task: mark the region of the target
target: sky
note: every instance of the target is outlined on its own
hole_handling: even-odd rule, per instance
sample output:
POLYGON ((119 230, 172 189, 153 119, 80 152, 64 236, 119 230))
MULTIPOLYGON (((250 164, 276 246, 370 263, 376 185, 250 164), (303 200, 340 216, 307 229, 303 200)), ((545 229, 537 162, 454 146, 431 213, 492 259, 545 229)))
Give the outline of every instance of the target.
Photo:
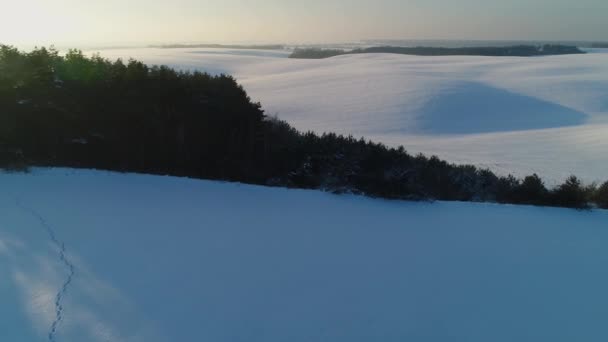
POLYGON ((482 40, 608 40, 608 0, 334 0, 98 0, 0 0, 0 43, 22 46, 29 45, 71 45, 76 47, 168 43, 323 43, 351 42, 368 39, 449 39, 482 40))

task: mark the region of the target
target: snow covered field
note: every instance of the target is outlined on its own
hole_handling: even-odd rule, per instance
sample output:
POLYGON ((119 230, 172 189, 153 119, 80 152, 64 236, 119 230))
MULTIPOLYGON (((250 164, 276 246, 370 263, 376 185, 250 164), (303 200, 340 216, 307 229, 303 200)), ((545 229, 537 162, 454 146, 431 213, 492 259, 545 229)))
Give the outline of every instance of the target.
POLYGON ((608 273, 608 211, 579 212, 574 210, 465 203, 415 203, 333 195, 320 192, 281 189, 176 178, 64 169, 36 169, 30 174, 0 174, 0 341, 149 341, 266 341, 330 341, 334 342, 379 341, 607 341, 608 273), (50 330, 59 316, 56 332, 50 330))
POLYGON ((502 173, 521 175, 537 172, 551 182, 558 182, 573 172, 587 181, 608 181, 608 159, 604 156, 608 148, 608 49, 597 49, 586 55, 553 56, 533 58, 463 57, 425 57, 383 54, 341 56, 320 60, 287 60, 288 51, 266 51, 223 49, 150 49, 104 50, 101 55, 108 57, 133 57, 151 64, 165 64, 184 69, 194 69, 235 75, 255 101, 260 101, 270 115, 276 114, 301 130, 329 131, 360 136, 394 145, 404 145, 409 152, 434 154, 453 162, 475 163, 502 173))

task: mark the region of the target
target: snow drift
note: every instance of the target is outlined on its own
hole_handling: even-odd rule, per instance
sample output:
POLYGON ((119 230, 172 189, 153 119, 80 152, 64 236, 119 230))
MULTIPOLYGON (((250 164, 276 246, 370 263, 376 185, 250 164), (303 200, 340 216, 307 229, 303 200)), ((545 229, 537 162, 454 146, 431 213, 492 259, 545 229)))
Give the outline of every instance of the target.
POLYGON ((333 195, 316 191, 304 191, 165 177, 63 169, 34 169, 31 174, 0 174, 0 318, 0 336, 7 341, 46 341, 81 341, 484 341, 606 341, 605 317, 608 313, 608 277, 605 271, 608 260, 608 212, 465 203, 415 203, 333 195))

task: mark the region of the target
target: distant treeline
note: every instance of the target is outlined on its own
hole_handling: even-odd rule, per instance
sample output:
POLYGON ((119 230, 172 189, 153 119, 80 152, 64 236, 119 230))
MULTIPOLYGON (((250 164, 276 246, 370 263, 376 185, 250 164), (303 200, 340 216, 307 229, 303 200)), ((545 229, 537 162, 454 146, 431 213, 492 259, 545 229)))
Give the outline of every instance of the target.
POLYGON ((0 167, 7 169, 25 169, 29 166, 61 166, 172 175, 348 193, 394 199, 480 201, 586 208, 592 205, 608 208, 608 182, 602 186, 584 185, 574 176, 556 188, 547 189, 540 178, 534 175, 522 179, 498 176, 488 170, 469 165, 454 165, 434 157, 408 154, 403 147, 394 148, 350 136, 298 132, 286 122, 265 116, 259 103, 254 103, 231 76, 211 76, 205 73, 176 71, 164 66, 149 67, 138 61, 109 61, 99 56, 87 57, 75 49, 62 56, 54 50, 42 48, 26 53, 7 46, 0 46, 0 167))
POLYGON ((396 47, 392 46, 374 47, 355 49, 351 51, 336 49, 298 48, 288 57, 292 58, 309 59, 318 59, 327 58, 340 55, 370 53, 387 53, 411 55, 426 56, 452 56, 456 55, 475 56, 513 56, 524 57, 571 54, 584 54, 585 52, 574 46, 556 45, 542 45, 538 46, 528 45, 518 45, 520 46, 498 47, 472 47, 452 48, 430 47, 396 47))
POLYGON ((213 48, 236 49, 245 49, 268 50, 283 50, 285 47, 282 45, 234 45, 212 44, 169 44, 165 45, 151 45, 150 47, 171 49, 174 48, 213 48))

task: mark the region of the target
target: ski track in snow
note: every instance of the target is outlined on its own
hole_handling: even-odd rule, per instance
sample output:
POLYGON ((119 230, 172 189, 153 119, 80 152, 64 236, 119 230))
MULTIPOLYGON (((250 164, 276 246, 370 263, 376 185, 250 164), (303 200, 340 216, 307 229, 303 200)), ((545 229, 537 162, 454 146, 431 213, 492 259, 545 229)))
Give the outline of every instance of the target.
POLYGON ((66 267, 69 272, 65 280, 55 297, 55 317, 49 329, 48 340, 52 342, 56 342, 56 334, 60 323, 63 319, 63 313, 64 309, 63 304, 63 299, 65 296, 75 274, 75 266, 67 257, 65 244, 57 238, 56 234, 53 228, 43 216, 34 209, 23 204, 18 197, 15 201, 17 206, 37 219, 41 225, 44 227, 52 242, 57 248, 59 252, 59 258, 62 264, 66 267))
MULTIPOLYGON (((474 342, 550 341, 555 342, 607 342, 606 318, 608 314, 608 249, 608 211, 585 211, 525 206, 448 202, 424 203, 380 200, 356 196, 171 177, 59 168, 33 168, 29 174, 0 174, 0 187, 8 194, 15 194, 52 224, 57 241, 63 239, 69 253, 63 253, 76 267, 76 275, 62 300, 66 309, 54 342, 284 342, 330 341, 335 342, 467 341, 474 342)), ((13 269, 15 284, 0 280, 0 342, 48 342, 46 334, 54 316, 52 301, 67 275, 46 232, 32 217, 17 207, 12 197, 0 203, 0 247, 0 272, 13 269)))

